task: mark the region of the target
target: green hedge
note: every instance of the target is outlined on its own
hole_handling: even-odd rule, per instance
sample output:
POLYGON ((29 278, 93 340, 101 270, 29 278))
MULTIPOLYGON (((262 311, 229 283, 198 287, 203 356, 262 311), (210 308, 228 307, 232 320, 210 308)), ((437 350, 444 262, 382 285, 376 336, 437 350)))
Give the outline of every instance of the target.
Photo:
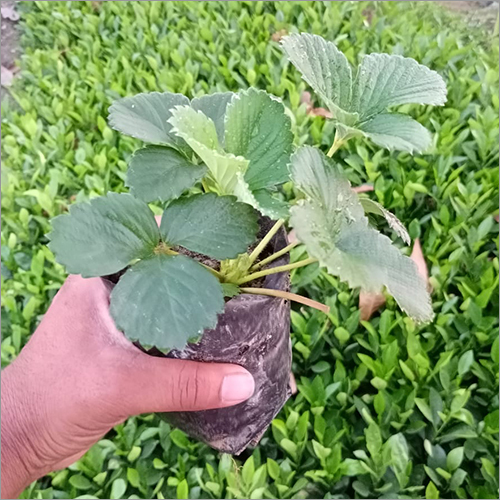
POLYGON ((390 153, 354 140, 339 154, 352 184, 374 183, 374 196, 408 225, 412 238, 420 237, 430 272, 436 320, 432 325, 417 326, 397 309, 392 300, 368 322, 360 322, 356 293, 313 267, 294 275, 294 288, 332 306, 330 316, 299 307, 292 314, 293 365, 299 388, 256 448, 235 459, 218 454, 162 423, 155 415, 133 418, 114 430, 74 466, 41 479, 24 493, 25 498, 390 498, 498 498, 498 225, 494 218, 498 213, 498 39, 489 27, 471 28, 431 3, 387 2, 27 2, 20 5, 23 53, 20 75, 2 105, 2 366, 12 361, 34 329, 66 275, 45 246, 50 218, 64 211, 70 203, 122 189, 127 159, 137 143, 112 131, 106 123, 108 105, 117 97, 152 90, 182 92, 191 97, 218 90, 234 90, 252 85, 282 97, 292 113, 296 143, 332 143, 332 128, 320 117, 309 117, 299 99, 306 86, 283 56, 276 40, 282 32, 307 31, 334 40, 353 63, 368 52, 397 53, 414 58, 440 72, 448 83, 449 101, 444 108, 408 107, 412 115, 435 132, 434 150, 419 156, 390 153))

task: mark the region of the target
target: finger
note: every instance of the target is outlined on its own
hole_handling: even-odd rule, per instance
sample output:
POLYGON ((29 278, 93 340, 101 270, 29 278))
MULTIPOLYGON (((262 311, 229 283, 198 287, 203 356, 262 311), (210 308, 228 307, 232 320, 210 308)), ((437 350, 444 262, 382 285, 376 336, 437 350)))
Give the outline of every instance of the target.
POLYGON ((134 360, 126 370, 127 376, 124 399, 127 403, 129 414, 137 414, 151 412, 190 411, 220 408, 237 404, 251 397, 254 392, 255 385, 252 375, 242 367, 237 365, 217 363, 208 363, 153 357, 139 351, 134 360))

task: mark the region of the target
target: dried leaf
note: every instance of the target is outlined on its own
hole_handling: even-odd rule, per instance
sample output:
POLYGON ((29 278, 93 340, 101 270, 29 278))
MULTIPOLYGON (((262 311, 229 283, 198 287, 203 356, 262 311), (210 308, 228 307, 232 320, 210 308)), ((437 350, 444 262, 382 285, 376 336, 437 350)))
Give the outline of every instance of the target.
POLYGON ((326 118, 331 118, 333 117, 332 113, 328 110, 324 108, 320 107, 314 107, 311 97, 311 93, 307 91, 304 91, 301 96, 301 103, 307 104, 306 110, 307 114, 317 116, 322 116, 326 118))
POLYGON ((374 191, 374 189, 373 185, 367 184, 362 184, 362 185, 355 187, 352 188, 354 192, 359 193, 369 192, 374 191))
POLYGON ((292 395, 295 395, 297 392, 298 391, 296 381, 293 372, 290 372, 290 375, 289 384, 292 395))
MULTIPOLYGON (((374 313, 386 302, 385 296, 380 293, 372 293, 361 291, 359 295, 359 301, 360 319, 364 321, 369 320, 374 313)), ((424 279, 427 285, 427 289, 431 292, 432 290, 429 283, 428 276, 428 271, 427 267, 419 239, 415 239, 414 246, 410 258, 416 263, 419 273, 424 279)))
POLYGON ((431 291, 431 287, 429 283, 429 278, 427 266, 424 257, 419 239, 415 239, 414 246, 410 258, 416 263, 419 273, 424 279, 427 284, 428 290, 431 291))
POLYGON ((282 29, 272 34, 271 39, 275 42, 279 42, 281 39, 283 37, 287 35, 288 35, 288 31, 286 29, 282 29))
POLYGON ((1 16, 3 19, 7 19, 13 21, 18 21, 20 17, 18 13, 14 10, 13 6, 7 6, 5 7, 1 7, 1 16))
POLYGON ((381 293, 372 293, 361 290, 359 296, 359 302, 360 318, 363 322, 369 320, 372 315, 386 302, 385 296, 381 293))
POLYGON ((298 241, 295 230, 293 228, 288 234, 287 238, 289 243, 294 243, 298 241))

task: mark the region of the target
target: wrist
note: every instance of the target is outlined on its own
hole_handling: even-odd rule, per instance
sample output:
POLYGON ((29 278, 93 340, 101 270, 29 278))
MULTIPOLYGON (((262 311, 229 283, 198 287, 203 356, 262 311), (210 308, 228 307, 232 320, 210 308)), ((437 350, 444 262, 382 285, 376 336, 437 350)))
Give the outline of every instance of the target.
POLYGON ((1 466, 2 474, 1 487, 2 498, 15 498, 32 482, 48 472, 48 468, 44 467, 44 458, 40 444, 43 440, 45 432, 44 420, 41 416, 44 408, 40 400, 42 395, 20 374, 16 362, 2 371, 1 380, 1 466))

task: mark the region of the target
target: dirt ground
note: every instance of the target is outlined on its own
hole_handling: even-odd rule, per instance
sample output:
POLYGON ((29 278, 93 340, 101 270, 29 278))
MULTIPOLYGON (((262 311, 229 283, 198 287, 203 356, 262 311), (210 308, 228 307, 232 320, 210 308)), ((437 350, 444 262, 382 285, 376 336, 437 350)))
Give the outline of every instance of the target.
POLYGON ((20 56, 19 35, 17 28, 17 23, 19 16, 15 8, 15 2, 12 0, 1 0, 1 81, 2 87, 9 87, 17 69, 14 61, 20 56))
POLYGON ((19 40, 17 28, 17 24, 18 14, 15 9, 15 2, 12 0, 1 0, 1 12, 2 16, 1 23, 1 65, 11 69, 14 67, 15 59, 19 57, 20 52, 19 47, 19 40))

